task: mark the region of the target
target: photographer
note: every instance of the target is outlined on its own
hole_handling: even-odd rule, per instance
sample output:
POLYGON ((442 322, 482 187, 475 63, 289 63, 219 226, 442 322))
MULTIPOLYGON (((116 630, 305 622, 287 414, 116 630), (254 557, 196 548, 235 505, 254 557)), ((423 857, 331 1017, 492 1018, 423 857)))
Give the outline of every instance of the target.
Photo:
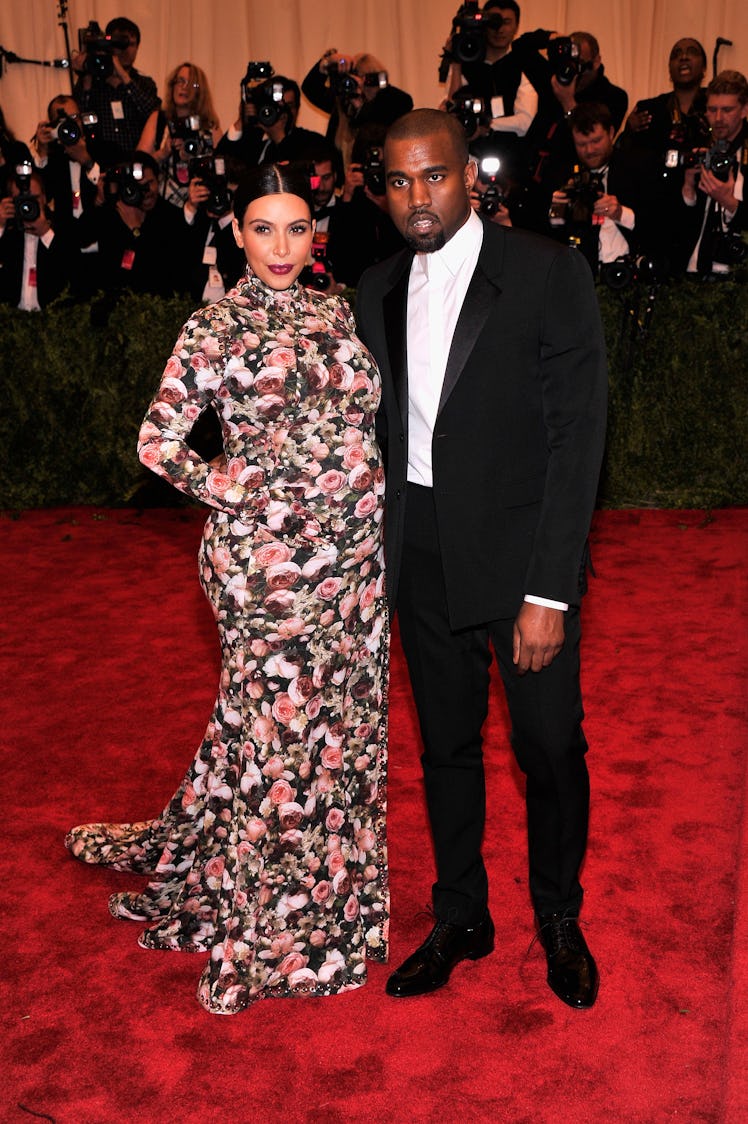
POLYGON ((106 291, 126 289, 136 292, 167 296, 187 290, 186 251, 184 219, 177 208, 165 202, 159 193, 158 164, 148 153, 135 151, 119 164, 107 170, 102 181, 104 204, 97 208, 97 238, 99 246, 99 286, 106 291))
POLYGON ((639 166, 624 153, 614 147, 615 127, 608 109, 605 105, 583 104, 574 109, 569 120, 578 163, 559 182, 564 185, 553 191, 549 213, 550 233, 578 245, 596 274, 599 266, 626 255, 634 248, 653 255, 657 252, 656 233, 657 206, 654 185, 639 166))
POLYGON ((162 194, 166 200, 181 208, 188 198, 189 162, 191 158, 212 152, 221 135, 207 77, 201 68, 190 62, 184 62, 172 70, 166 80, 166 95, 162 108, 151 113, 144 127, 137 148, 154 156, 162 169, 162 194))
POLYGON ((334 263, 335 279, 343 284, 355 287, 366 268, 383 260, 402 249, 404 243, 389 215, 386 198, 383 153, 386 127, 382 125, 368 125, 360 129, 355 138, 341 193, 335 206, 335 252, 334 263))
POLYGON ((739 71, 722 71, 709 85, 706 92, 706 119, 711 133, 712 147, 698 152, 696 163, 685 168, 682 196, 685 211, 683 227, 684 238, 691 234, 686 271, 703 276, 728 274, 731 267, 744 260, 746 250, 739 236, 746 225, 745 179, 748 159, 748 81, 739 71))
POLYGON ((246 262, 243 252, 237 245, 233 234, 232 223, 234 217, 227 183, 219 181, 214 173, 216 165, 220 174, 224 158, 216 157, 206 180, 206 172, 191 176, 183 215, 186 226, 184 250, 190 294, 194 300, 211 303, 221 298, 237 281, 244 269, 246 262))
POLYGON ((75 99, 61 93, 51 100, 47 109, 47 119, 39 124, 33 143, 36 153, 36 163, 42 174, 47 199, 54 212, 56 230, 65 234, 73 249, 72 275, 74 292, 78 295, 90 295, 94 284, 96 241, 96 226, 95 213, 101 169, 91 155, 89 144, 94 124, 85 123, 75 99))
POLYGON ((71 284, 73 255, 71 245, 64 235, 56 231, 48 204, 41 173, 27 160, 8 173, 8 195, 0 199, 0 301, 26 311, 38 311, 60 295, 71 284))
POLYGON ((307 148, 323 139, 319 133, 300 127, 296 124, 300 107, 300 90, 296 81, 283 76, 274 75, 256 83, 247 78, 242 81, 242 97, 239 116, 217 145, 216 152, 229 160, 232 170, 231 179, 236 181, 243 172, 260 163, 293 161, 303 159, 307 148))
POLYGON ((387 71, 383 63, 368 52, 353 54, 339 53, 336 48, 329 48, 311 69, 301 84, 303 93, 314 106, 330 116, 326 135, 348 160, 356 130, 368 124, 388 126, 413 108, 413 101, 408 93, 390 84, 387 71))
POLYGON ((136 148, 147 119, 158 106, 159 100, 153 79, 139 73, 134 65, 140 42, 140 31, 135 23, 124 17, 116 17, 107 23, 103 39, 97 37, 98 25, 93 24, 81 34, 80 50, 72 53, 71 63, 78 76, 72 95, 82 111, 95 113, 99 121, 94 155, 103 165, 109 161, 109 152, 103 147, 99 150, 98 145, 112 146, 117 158, 136 148))
POLYGON ((538 111, 539 93, 548 82, 547 65, 532 44, 529 49, 514 50, 520 17, 519 5, 512 0, 487 0, 481 12, 481 27, 479 37, 470 34, 468 54, 474 55, 474 42, 483 41, 479 54, 484 56, 476 61, 461 61, 462 53, 452 32, 445 47, 445 56, 451 60, 446 97, 450 100, 461 85, 468 85, 480 95, 491 110, 490 129, 500 136, 503 162, 517 175, 524 170, 523 142, 538 111))
POLYGON ((592 103, 606 105, 610 111, 613 124, 617 133, 623 123, 628 105, 628 95, 624 89, 613 84, 605 75, 598 40, 590 32, 576 31, 565 37, 551 37, 547 45, 552 70, 551 87, 559 108, 557 119, 568 119, 573 109, 579 104, 592 103), (569 58, 562 50, 560 63, 554 66, 554 43, 569 47, 569 58))

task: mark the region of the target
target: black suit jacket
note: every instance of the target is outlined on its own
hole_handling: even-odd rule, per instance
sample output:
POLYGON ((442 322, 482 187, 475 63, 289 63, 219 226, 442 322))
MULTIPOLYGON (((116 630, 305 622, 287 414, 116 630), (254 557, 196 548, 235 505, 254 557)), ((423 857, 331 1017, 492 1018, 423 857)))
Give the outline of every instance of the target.
MULTIPOLYGON (((458 321, 449 356, 432 445, 435 504, 451 625, 456 629, 515 615, 526 593, 574 604, 580 600, 580 576, 603 450, 607 383, 604 344, 595 292, 587 263, 577 252, 527 232, 484 224, 483 246, 458 321)), ((405 513, 408 430, 408 377, 406 347, 407 290, 412 253, 405 251, 362 275, 356 307, 360 334, 380 365, 384 394, 379 417, 387 471, 385 542, 389 596, 395 606, 405 513)))
MULTIPOLYGON (((73 265, 76 249, 64 233, 56 232, 48 248, 38 240, 36 261, 37 279, 37 297, 40 305, 43 309, 70 286, 73 276, 73 265)), ((24 242, 24 231, 15 226, 7 228, 0 241, 0 303, 6 303, 16 307, 20 301, 23 276, 24 242)))

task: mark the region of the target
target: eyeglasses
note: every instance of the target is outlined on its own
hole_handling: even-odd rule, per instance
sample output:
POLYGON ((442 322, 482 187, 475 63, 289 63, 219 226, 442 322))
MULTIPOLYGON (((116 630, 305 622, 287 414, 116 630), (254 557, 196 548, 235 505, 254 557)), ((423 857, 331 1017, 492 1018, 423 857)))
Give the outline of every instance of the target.
POLYGON ((182 77, 178 77, 172 80, 172 86, 182 86, 194 89, 199 89, 201 84, 194 82, 190 82, 189 79, 182 77))

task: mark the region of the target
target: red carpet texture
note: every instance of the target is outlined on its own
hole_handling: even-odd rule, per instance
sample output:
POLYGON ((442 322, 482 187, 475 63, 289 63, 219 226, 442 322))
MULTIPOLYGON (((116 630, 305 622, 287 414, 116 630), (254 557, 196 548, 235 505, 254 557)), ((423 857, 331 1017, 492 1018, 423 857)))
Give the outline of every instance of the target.
MULTIPOLYGON (((63 1124, 203 1124, 207 1122, 461 1122, 744 1121, 748 1119, 748 876, 746 870, 746 638, 745 597, 748 512, 602 512, 595 519, 592 552, 597 573, 585 606, 584 678, 593 798, 583 921, 602 974, 599 1001, 590 1013, 567 1009, 550 993, 528 903, 521 777, 507 748, 505 713, 497 690, 486 733, 489 812, 485 848, 498 941, 493 956, 458 967, 442 992, 411 1000, 388 999, 383 990, 388 968, 372 964, 367 987, 335 998, 263 1001, 235 1018, 210 1016, 194 999, 203 956, 142 951, 135 942, 140 926, 113 920, 106 909, 109 892, 140 885, 138 878, 76 864, 63 849, 63 832, 81 821, 138 819, 157 814, 176 787, 202 736, 216 690, 219 657, 210 613, 197 584, 195 558, 203 516, 194 510, 107 511, 85 508, 0 517, 5 608, 2 644, 3 832, 0 931, 3 1031, 0 1120, 47 1119, 63 1124)), ((402 657, 395 642, 391 709, 390 837, 393 908, 391 965, 395 967, 427 932, 432 863, 419 778, 419 746, 402 657)))

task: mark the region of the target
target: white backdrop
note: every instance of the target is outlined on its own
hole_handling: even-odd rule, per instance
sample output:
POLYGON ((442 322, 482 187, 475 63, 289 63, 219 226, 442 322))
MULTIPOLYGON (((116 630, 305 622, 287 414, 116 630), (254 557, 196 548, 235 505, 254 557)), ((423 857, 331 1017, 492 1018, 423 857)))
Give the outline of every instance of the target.
MULTIPOLYGON (((127 15, 141 27, 142 41, 136 66, 155 79, 162 95, 166 73, 181 61, 193 61, 207 71, 223 129, 236 117, 240 82, 249 59, 270 60, 277 72, 300 80, 329 45, 350 53, 366 50, 383 60, 393 83, 411 92, 416 105, 437 105, 443 95, 436 78, 438 57, 459 3, 454 0, 207 0, 69 0, 67 18, 72 46, 77 46, 77 30, 94 17, 102 26, 114 15, 127 15)), ((669 89, 667 58, 674 40, 686 35, 698 38, 706 47, 711 78, 711 57, 717 35, 733 40, 734 46, 720 50, 720 68, 748 68, 748 4, 743 0, 581 0, 524 0, 521 31, 542 27, 564 32, 587 29, 598 37, 608 77, 628 90, 631 102, 669 89)), ((0 46, 22 57, 52 59, 64 55, 64 36, 58 24, 59 5, 53 0, 0 0, 0 46)), ((23 140, 31 138, 51 96, 70 91, 66 72, 17 63, 7 65, 0 81, 0 102, 10 128, 23 140)), ((325 119, 304 101, 299 124, 324 131, 325 119)))

